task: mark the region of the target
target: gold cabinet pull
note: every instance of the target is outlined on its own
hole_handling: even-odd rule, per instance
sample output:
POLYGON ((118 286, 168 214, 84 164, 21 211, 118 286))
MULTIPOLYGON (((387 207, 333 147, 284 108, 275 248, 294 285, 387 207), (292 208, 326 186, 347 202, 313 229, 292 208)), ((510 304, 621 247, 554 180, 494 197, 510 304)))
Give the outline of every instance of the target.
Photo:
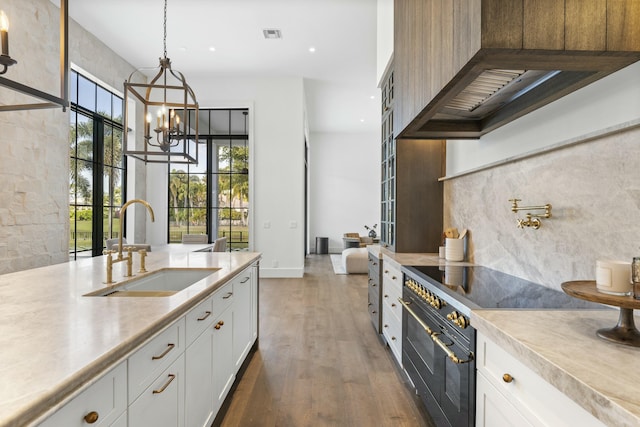
POLYGON ((204 316, 196 319, 198 320, 196 321, 203 321, 209 317, 212 313, 211 311, 206 311, 204 316))
POLYGON ((217 331, 218 330, 224 325, 224 321, 220 320, 214 327, 217 331))
POLYGON ((248 277, 245 277, 243 281, 239 282, 241 283, 245 283, 250 279, 249 275, 248 277))
POLYGON ((231 297, 233 294, 233 292, 229 292, 224 296, 221 298, 226 299, 227 299, 231 297))
POLYGON ((168 376, 169 380, 159 389, 155 390, 153 390, 153 394, 159 394, 163 392, 170 384, 175 378, 177 376, 174 374, 169 374, 168 376))
POLYGON ((90 412, 84 416, 84 421, 89 424, 93 424, 94 423, 98 420, 99 416, 99 415, 96 411, 92 411, 90 412))
POLYGON ((169 343, 166 350, 161 354, 158 356, 152 356, 152 360, 157 360, 161 359, 172 350, 175 346, 175 344, 169 343))
POLYGON ((502 378, 505 383, 511 383, 514 379, 509 373, 505 373, 502 378))

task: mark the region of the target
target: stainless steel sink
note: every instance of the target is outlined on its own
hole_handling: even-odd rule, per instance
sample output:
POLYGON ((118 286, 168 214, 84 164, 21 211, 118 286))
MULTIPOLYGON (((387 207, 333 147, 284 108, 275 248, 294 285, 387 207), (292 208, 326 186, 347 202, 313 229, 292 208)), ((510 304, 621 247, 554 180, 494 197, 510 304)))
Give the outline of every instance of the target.
POLYGON ((104 288, 84 295, 87 296, 131 297, 154 297, 169 296, 187 288, 219 270, 221 268, 202 268, 198 269, 180 268, 166 268, 139 277, 135 277, 115 285, 104 288))

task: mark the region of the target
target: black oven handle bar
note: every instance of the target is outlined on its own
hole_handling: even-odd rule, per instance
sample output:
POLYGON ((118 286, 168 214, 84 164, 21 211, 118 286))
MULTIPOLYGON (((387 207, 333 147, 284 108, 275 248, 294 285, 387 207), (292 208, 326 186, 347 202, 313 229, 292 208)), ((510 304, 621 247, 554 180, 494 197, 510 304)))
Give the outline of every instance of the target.
POLYGON ((398 300, 402 305, 423 328, 432 339, 447 355, 449 359, 453 362, 457 364, 461 364, 468 363, 474 360, 473 352, 469 354, 468 359, 464 360, 457 357, 453 351, 438 337, 438 333, 431 330, 431 328, 423 322, 409 306, 410 302, 405 302, 402 298, 398 298, 398 300))

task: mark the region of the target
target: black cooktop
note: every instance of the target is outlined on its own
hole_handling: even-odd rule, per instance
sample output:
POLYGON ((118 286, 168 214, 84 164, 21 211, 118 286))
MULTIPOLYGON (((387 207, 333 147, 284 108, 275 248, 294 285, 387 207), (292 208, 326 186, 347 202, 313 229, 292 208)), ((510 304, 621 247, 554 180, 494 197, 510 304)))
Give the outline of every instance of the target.
POLYGON ((572 297, 561 291, 555 290, 530 281, 526 280, 482 266, 412 266, 403 268, 405 272, 411 273, 414 279, 422 278, 442 292, 437 292, 440 297, 451 296, 470 309, 485 308, 489 309, 500 308, 510 309, 515 308, 544 308, 583 309, 587 308, 596 309, 606 308, 602 305, 593 303, 572 297))

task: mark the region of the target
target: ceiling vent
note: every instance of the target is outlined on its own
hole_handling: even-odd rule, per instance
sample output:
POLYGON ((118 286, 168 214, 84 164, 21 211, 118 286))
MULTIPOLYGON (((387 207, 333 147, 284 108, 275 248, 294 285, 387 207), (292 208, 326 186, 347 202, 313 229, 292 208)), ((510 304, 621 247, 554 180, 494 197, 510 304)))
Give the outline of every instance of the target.
POLYGON ((265 39, 281 39, 282 37, 281 30, 277 29, 263 29, 263 34, 265 39))

